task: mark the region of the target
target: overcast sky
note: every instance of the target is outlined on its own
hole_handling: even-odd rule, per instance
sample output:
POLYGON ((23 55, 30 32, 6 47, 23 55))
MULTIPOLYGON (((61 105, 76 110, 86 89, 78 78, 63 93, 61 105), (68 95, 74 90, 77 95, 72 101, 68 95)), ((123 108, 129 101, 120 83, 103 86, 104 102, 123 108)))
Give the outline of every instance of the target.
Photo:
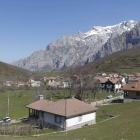
POLYGON ((73 35, 79 31, 86 32, 93 26, 107 26, 117 24, 123 21, 131 20, 140 21, 140 0, 0 0, 0 52, 1 50, 0 57, 0 61, 11 63, 12 61, 20 59, 29 56, 32 52, 43 49, 52 41, 54 41, 62 36, 62 35, 67 34, 73 35))

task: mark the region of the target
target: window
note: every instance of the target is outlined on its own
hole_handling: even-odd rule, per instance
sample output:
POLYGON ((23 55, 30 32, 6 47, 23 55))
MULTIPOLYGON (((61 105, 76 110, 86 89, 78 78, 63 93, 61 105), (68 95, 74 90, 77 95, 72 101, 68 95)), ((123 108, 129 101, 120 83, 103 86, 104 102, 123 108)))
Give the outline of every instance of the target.
POLYGON ((81 122, 82 120, 82 116, 78 116, 78 122, 81 122))
POLYGON ((136 96, 140 96, 140 92, 136 92, 136 96))
POLYGON ((57 123, 61 123, 61 117, 59 116, 55 116, 55 122, 57 123))

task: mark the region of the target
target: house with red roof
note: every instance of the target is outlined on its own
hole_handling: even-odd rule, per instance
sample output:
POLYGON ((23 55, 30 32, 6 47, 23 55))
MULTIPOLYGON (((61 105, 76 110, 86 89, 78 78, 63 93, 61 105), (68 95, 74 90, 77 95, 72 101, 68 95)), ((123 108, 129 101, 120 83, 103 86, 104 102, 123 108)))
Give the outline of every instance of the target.
POLYGON ((133 82, 135 83, 125 85, 122 89, 124 92, 124 102, 125 102, 140 101, 140 81, 136 82, 133 82))

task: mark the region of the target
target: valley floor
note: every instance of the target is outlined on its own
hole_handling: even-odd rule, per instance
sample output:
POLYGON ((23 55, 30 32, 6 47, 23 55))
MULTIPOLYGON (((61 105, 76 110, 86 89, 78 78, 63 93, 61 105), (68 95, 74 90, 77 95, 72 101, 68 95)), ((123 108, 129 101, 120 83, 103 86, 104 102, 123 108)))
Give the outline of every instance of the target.
MULTIPOLYGON (((38 90, 19 90, 21 91, 16 91, 1 93, 0 94, 0 118, 3 118, 3 116, 7 116, 7 104, 8 94, 9 92, 9 117, 12 119, 18 119, 23 117, 27 117, 28 115, 28 110, 25 106, 37 100, 38 100, 38 90)), ((46 95, 48 98, 52 98, 50 100, 56 101, 61 99, 66 98, 71 95, 69 90, 56 90, 58 91, 50 90, 44 90, 46 91, 41 91, 39 92, 44 92, 44 99, 46 95), (55 95, 53 95, 53 92, 55 92, 55 95)), ((88 92, 91 99, 87 101, 89 102, 93 102, 99 100, 106 99, 108 95, 116 96, 115 95, 114 93, 97 93, 96 96, 96 100, 92 97, 95 95, 91 92, 93 91, 88 91, 88 92)))
POLYGON ((140 136, 139 129, 140 131, 140 102, 130 102, 132 103, 119 104, 104 106, 97 107, 100 109, 97 112, 97 121, 98 123, 94 125, 84 127, 80 129, 70 131, 66 132, 59 132, 55 134, 48 134, 44 136, 36 137, 16 137, 0 137, 0 139, 5 140, 45 140, 43 139, 52 140, 139 140, 140 136), (115 112, 116 117, 104 122, 100 123, 104 118, 103 113, 106 109, 107 112, 115 112))

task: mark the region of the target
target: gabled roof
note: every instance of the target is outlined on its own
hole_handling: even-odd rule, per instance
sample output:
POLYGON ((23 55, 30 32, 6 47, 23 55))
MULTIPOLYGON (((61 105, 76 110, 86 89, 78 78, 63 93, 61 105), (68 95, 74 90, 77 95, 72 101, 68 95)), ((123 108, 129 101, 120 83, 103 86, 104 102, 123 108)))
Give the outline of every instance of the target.
POLYGON ((102 83, 106 83, 108 80, 109 79, 103 78, 98 78, 99 82, 102 83))
POLYGON ((131 91, 140 91, 140 81, 133 83, 129 85, 125 85, 122 89, 121 87, 122 90, 131 91))
POLYGON ((39 100, 26 106, 26 108, 28 108, 38 110, 43 110, 41 109, 45 108, 50 105, 54 104, 54 102, 53 101, 45 100, 39 100))
POLYGON ((129 77, 129 79, 127 80, 131 81, 135 81, 135 82, 140 80, 140 78, 134 77, 129 77))
POLYGON ((113 83, 114 84, 115 84, 122 81, 119 80, 121 79, 114 78, 116 79, 111 79, 110 77, 109 81, 113 83))
POLYGON ((42 110, 42 111, 58 115, 63 116, 67 118, 70 118, 71 117, 80 115, 92 112, 94 112, 98 109, 97 108, 90 105, 82 101, 75 99, 63 99, 61 100, 60 100, 49 106, 43 109, 42 110))
POLYGON ((104 75, 104 77, 110 77, 110 75, 104 75))
POLYGON ((118 78, 108 78, 110 79, 104 78, 98 78, 96 82, 99 83, 97 82, 101 83, 105 83, 109 81, 114 84, 121 83, 121 80, 118 78))

